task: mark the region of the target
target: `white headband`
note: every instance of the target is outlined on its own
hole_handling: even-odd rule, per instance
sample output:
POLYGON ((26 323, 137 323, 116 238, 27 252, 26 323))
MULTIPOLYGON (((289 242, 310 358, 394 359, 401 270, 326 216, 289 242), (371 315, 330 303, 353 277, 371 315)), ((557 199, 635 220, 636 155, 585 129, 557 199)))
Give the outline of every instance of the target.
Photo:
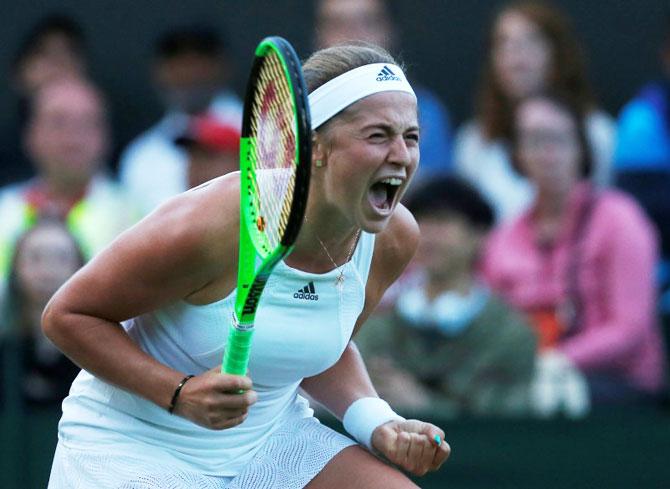
POLYGON ((377 63, 362 66, 347 72, 329 81, 309 94, 312 129, 314 130, 344 109, 359 100, 373 94, 388 91, 401 91, 415 95, 402 70, 398 66, 391 64, 377 63))

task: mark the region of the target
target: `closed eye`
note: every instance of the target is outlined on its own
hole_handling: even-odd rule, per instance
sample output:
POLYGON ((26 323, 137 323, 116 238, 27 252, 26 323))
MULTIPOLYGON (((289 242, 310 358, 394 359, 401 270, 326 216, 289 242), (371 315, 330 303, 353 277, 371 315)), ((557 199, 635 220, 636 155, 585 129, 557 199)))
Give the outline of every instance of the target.
POLYGON ((380 141, 386 138, 386 134, 382 132, 376 132, 369 135, 368 138, 374 141, 380 141))
POLYGON ((419 141, 419 134, 417 133, 409 133, 405 135, 405 138, 416 143, 420 142, 419 141))

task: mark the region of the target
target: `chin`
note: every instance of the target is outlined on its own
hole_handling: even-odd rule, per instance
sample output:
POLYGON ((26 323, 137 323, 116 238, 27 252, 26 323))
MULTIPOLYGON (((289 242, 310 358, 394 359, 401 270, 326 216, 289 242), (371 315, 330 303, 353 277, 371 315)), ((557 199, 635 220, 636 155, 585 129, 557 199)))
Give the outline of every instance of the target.
POLYGON ((371 225, 370 224, 361 226, 362 231, 372 234, 377 234, 383 231, 386 227, 386 223, 385 223, 381 225, 377 224, 371 225))
POLYGON ((389 224, 393 215, 394 209, 386 216, 382 217, 377 215, 373 217, 367 216, 362 216, 359 220, 359 227, 365 232, 373 234, 377 234, 383 231, 389 224))

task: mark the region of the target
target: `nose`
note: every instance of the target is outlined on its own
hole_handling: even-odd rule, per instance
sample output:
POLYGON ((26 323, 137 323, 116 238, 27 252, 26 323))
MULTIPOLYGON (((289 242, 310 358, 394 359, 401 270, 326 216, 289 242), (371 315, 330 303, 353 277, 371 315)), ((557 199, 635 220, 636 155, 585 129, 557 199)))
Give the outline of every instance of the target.
POLYGON ((413 160, 412 155, 412 151, 416 151, 414 149, 409 147, 403 135, 396 135, 392 140, 389 149, 388 161, 397 165, 405 167, 410 166, 413 160))

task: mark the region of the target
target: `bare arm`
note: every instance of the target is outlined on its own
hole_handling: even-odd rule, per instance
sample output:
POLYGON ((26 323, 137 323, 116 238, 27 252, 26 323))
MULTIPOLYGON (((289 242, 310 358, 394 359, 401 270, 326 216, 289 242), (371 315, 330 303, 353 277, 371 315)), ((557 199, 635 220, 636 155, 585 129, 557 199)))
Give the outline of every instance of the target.
MULTIPOLYGON (((377 427, 372 434, 372 446, 393 463, 417 475, 423 475, 430 470, 437 470, 450 454, 450 447, 446 442, 436 445, 434 441, 436 436, 444 440, 444 431, 431 424, 415 420, 403 421, 391 421, 377 427)), ((354 334, 360 329, 378 304, 387 288, 398 278, 414 254, 418 245, 419 233, 416 223, 405 207, 399 207, 390 226, 377 237, 373 261, 367 285, 365 306, 355 326, 354 334)), ((350 405, 357 400, 366 397, 378 397, 370 379, 360 354, 354 343, 351 341, 336 364, 321 374, 304 380, 302 386, 310 395, 341 419, 350 405)))
MULTIPOLYGON (((175 388, 185 374, 162 364, 139 348, 121 327, 120 322, 178 300, 203 301, 217 289, 233 288, 237 242, 237 208, 232 208, 222 212, 228 202, 237 202, 237 189, 230 179, 220 179, 210 186, 177 197, 124 234, 81 270, 58 291, 48 305, 43 316, 43 331, 62 351, 81 367, 104 380, 141 396, 165 408, 169 405, 175 388)), ((241 384, 228 386, 228 390, 237 388, 250 389, 251 384, 248 378, 227 379, 212 372, 188 382, 182 391, 182 414, 203 425, 222 428, 192 403, 191 394, 209 397, 212 391, 223 391, 222 381, 241 384)))
MULTIPOLYGON (((354 328, 354 335, 358 332, 378 304, 387 288, 398 278, 414 254, 418 243, 418 228, 411 214, 404 207, 399 206, 389 226, 377 236, 369 278, 366 287, 366 296, 364 308, 354 328)), ((377 396, 357 347, 351 340, 342 356, 334 366, 318 375, 304 380, 302 386, 312 397, 321 403, 340 419, 350 404, 358 398, 377 396)))

